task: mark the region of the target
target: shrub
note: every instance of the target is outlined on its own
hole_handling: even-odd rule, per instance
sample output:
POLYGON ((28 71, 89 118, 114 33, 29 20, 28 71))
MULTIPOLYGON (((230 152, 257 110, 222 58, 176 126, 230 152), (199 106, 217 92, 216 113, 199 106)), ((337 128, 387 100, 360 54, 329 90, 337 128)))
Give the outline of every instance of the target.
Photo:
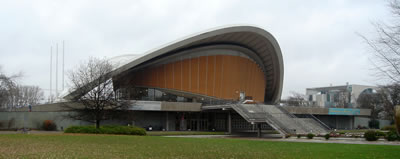
POLYGON ((308 139, 313 139, 313 138, 315 135, 311 133, 307 134, 307 136, 308 139))
POLYGON ((325 134, 324 136, 326 140, 329 140, 330 136, 330 134, 325 134))
POLYGON ((364 133, 364 135, 365 139, 368 141, 374 141, 378 140, 378 137, 377 132, 371 130, 364 133))
POLYGON ((376 135, 379 137, 385 137, 386 135, 384 132, 380 131, 376 131, 376 135))
POLYGON ((379 129, 379 125, 380 125, 379 121, 375 119, 372 119, 368 122, 369 128, 379 129))
POLYGON ((395 109, 395 125, 396 131, 394 132, 400 133, 400 106, 396 106, 395 109))
POLYGON ((301 135, 299 134, 298 133, 297 138, 301 138, 301 135))
POLYGON ((389 125, 384 127, 380 130, 383 130, 394 131, 395 133, 396 129, 395 125, 389 125))
POLYGON ((366 128, 368 127, 359 125, 358 124, 357 129, 368 129, 366 128))
POLYGON ((48 131, 52 131, 56 130, 57 127, 55 123, 51 120, 46 120, 44 121, 43 122, 42 129, 48 131))
POLYGON ((121 126, 105 125, 107 126, 102 126, 98 129, 97 129, 93 126, 72 126, 67 128, 64 132, 67 133, 80 133, 99 134, 112 134, 131 135, 146 135, 146 131, 142 128, 130 126, 121 126))
POLYGON ((394 141, 399 138, 396 132, 395 131, 392 131, 388 132, 388 133, 385 138, 389 141, 394 141))
POLYGON ((290 138, 292 136, 290 134, 286 134, 285 137, 286 138, 290 138))

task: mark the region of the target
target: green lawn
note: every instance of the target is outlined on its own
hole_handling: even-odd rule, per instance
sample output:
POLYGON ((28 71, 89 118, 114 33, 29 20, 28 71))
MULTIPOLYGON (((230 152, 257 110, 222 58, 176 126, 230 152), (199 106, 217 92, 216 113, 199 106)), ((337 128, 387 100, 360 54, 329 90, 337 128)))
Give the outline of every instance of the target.
POLYGON ((351 130, 337 130, 336 133, 364 133, 371 130, 374 131, 383 131, 379 129, 353 129, 351 130))
POLYGON ((200 131, 146 131, 147 135, 152 136, 167 136, 184 135, 225 135, 228 133, 226 132, 216 132, 200 131))
MULTIPOLYGON (((168 136, 185 135, 225 135, 228 133, 226 132, 219 132, 201 131, 146 131, 147 135, 152 136, 168 136)), ((267 134, 280 134, 277 131, 273 130, 269 131, 265 131, 262 133, 267 134)))
POLYGON ((97 135, 65 134, 45 134, 31 135, 16 134, 12 135, 0 135, 0 158, 213 158, 283 158, 399 158, 400 154, 400 146, 366 145, 338 144, 306 143, 260 141, 239 139, 205 138, 178 138, 151 136, 97 135))

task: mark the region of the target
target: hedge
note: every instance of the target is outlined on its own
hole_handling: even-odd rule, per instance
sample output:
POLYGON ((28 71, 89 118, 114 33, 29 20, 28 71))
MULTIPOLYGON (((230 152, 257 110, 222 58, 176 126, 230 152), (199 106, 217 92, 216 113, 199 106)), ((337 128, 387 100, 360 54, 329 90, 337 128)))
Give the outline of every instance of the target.
POLYGON ((55 123, 51 120, 44 120, 42 124, 42 129, 48 131, 53 131, 57 130, 57 127, 55 123))
POLYGON ((67 128, 64 132, 67 133, 80 133, 99 134, 112 134, 131 135, 146 135, 146 133, 145 129, 137 127, 131 126, 118 126, 110 125, 106 125, 104 126, 100 126, 99 130, 94 127, 96 126, 72 126, 67 128))
POLYGON ((311 133, 307 134, 307 136, 308 139, 313 139, 313 138, 315 135, 311 133))
POLYGON ((364 136, 367 141, 374 141, 378 140, 379 136, 378 138, 378 133, 375 131, 370 130, 366 132, 365 131, 364 136))

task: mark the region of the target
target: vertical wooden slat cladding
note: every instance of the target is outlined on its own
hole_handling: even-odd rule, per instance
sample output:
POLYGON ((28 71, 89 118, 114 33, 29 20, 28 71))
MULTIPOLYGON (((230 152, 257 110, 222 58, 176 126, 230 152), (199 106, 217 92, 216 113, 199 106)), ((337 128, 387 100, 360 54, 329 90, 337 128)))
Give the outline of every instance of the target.
POLYGON ((199 64, 199 58, 195 58, 191 59, 191 88, 189 92, 199 93, 198 84, 199 84, 198 82, 199 66, 198 68, 199 64))
POLYGON ((166 70, 165 72, 166 68, 165 70, 165 65, 161 65, 160 68, 159 77, 161 77, 160 80, 161 84, 160 88, 166 88, 166 70))
POLYGON ((199 58, 199 63, 200 61, 199 68, 199 93, 202 94, 206 94, 206 88, 207 80, 206 82, 207 72, 206 70, 207 66, 207 56, 202 56, 200 57, 199 58))
POLYGON ((207 81, 206 79, 207 83, 206 87, 207 89, 206 94, 211 96, 215 96, 214 91, 215 83, 214 85, 215 75, 215 57, 217 56, 207 56, 207 81))
POLYGON ((222 62, 223 56, 221 55, 217 55, 216 58, 216 65, 215 69, 216 67, 215 80, 215 85, 214 89, 215 93, 214 96, 218 97, 222 97, 222 88, 221 90, 222 82, 222 71, 223 73, 222 65, 223 63, 222 62))
POLYGON ((240 91, 246 92, 246 96, 251 96, 254 100, 259 102, 264 101, 264 90, 266 86, 264 74, 257 64, 253 61, 244 57, 228 55, 214 55, 212 56, 203 56, 186 59, 145 69, 132 74, 134 81, 134 85, 154 87, 171 89, 188 92, 226 99, 238 100, 240 91))
POLYGON ((170 63, 165 65, 166 71, 166 86, 165 88, 173 89, 173 65, 170 63))
POLYGON ((180 61, 176 61, 178 62, 172 63, 174 67, 173 66, 174 70, 174 88, 172 89, 179 90, 183 90, 182 87, 182 79, 181 75, 182 69, 182 62, 180 61))
POLYGON ((183 79, 182 80, 182 86, 183 86, 182 90, 185 91, 189 92, 190 91, 189 87, 190 81, 189 83, 190 77, 189 79, 190 73, 190 60, 183 60, 182 63, 182 68, 183 66, 182 71, 183 69, 182 75, 183 79))
POLYGON ((231 76, 232 71, 230 71, 232 67, 231 66, 232 61, 231 61, 230 57, 232 56, 223 56, 222 61, 222 76, 223 78, 221 82, 221 97, 225 99, 231 99, 234 97, 229 96, 230 89, 233 87, 229 87, 227 86, 232 86, 232 79, 231 81, 232 76, 232 74, 231 76))

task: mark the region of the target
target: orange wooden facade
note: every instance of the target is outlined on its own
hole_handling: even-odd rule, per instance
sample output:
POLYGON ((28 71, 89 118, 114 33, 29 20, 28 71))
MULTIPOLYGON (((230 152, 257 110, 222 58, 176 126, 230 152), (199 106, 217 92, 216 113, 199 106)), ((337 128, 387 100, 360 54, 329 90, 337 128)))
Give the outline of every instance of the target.
POLYGON ((256 101, 263 103, 266 84, 265 81, 265 77, 262 71, 255 62, 243 57, 228 55, 216 55, 212 56, 202 56, 169 63, 147 68, 136 72, 133 74, 134 82, 133 84, 139 86, 145 86, 157 88, 163 88, 188 92, 225 99, 237 100, 241 91, 245 92, 246 96, 251 96, 256 101))

